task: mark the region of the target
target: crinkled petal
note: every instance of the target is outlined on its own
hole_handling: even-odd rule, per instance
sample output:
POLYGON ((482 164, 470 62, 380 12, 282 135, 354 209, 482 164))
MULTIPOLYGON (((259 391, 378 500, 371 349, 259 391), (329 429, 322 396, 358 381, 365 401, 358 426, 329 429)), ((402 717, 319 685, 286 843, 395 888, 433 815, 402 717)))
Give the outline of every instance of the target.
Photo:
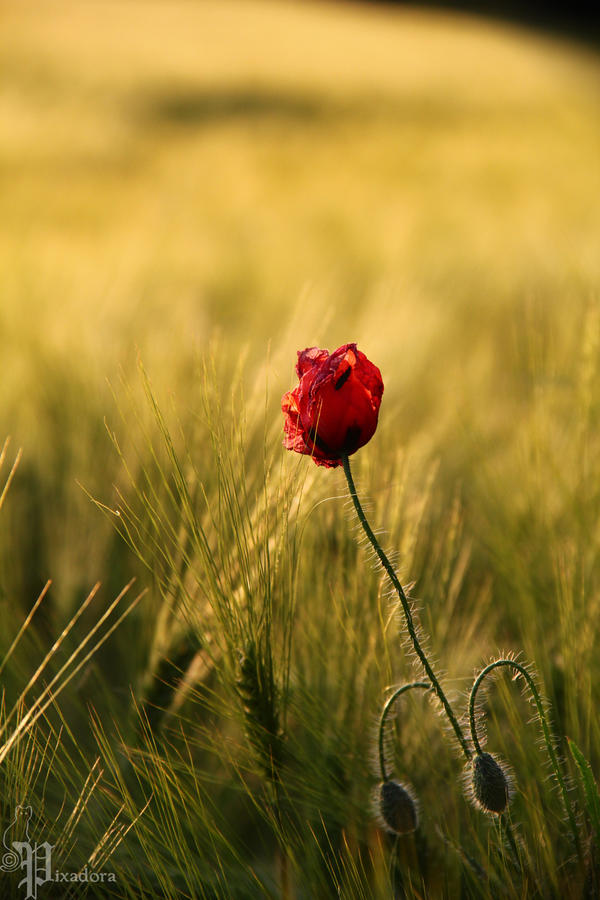
POLYGON ((311 370, 322 365, 329 357, 328 351, 316 347, 312 347, 298 352, 298 359, 296 367, 296 371, 299 378, 311 370))
POLYGON ((300 381, 296 388, 283 396, 282 409, 286 417, 284 424, 284 444, 288 449, 311 455, 318 465, 333 467, 341 465, 343 454, 351 454, 368 442, 376 430, 379 408, 383 391, 383 384, 380 371, 357 347, 355 343, 347 343, 331 353, 315 347, 298 352, 297 371, 300 381))

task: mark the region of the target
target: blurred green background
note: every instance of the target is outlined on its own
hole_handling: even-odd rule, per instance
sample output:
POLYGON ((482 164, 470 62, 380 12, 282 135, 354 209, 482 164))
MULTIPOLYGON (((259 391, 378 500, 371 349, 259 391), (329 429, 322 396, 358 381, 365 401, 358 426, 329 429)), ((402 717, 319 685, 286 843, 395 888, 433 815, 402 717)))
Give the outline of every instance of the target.
POLYGON ((599 65, 595 54, 509 27, 432 11, 288 2, 25 2, 2 7, 0 311, 0 432, 25 450, 21 472, 4 525, 3 583, 13 599, 28 606, 37 585, 52 576, 61 595, 103 576, 105 564, 96 517, 74 482, 78 479, 96 493, 109 476, 102 421, 113 409, 105 379, 116 380, 119 366, 129 375, 139 351, 155 383, 189 403, 190 360, 218 333, 229 348, 260 361, 270 344, 275 384, 271 403, 292 381, 295 349, 315 343, 331 347, 353 339, 380 365, 387 385, 380 432, 369 452, 373 457, 416 437, 444 439, 444 457, 484 452, 482 441, 518 446, 529 408, 543 396, 568 406, 587 314, 596 301, 599 269, 599 65))
MULTIPOLYGON (((185 434, 202 418, 199 359, 217 358, 225 397, 236 368, 255 397, 245 416, 264 416, 288 474, 299 461, 279 450, 280 396, 293 384, 296 349, 354 341, 381 369, 385 385, 378 432, 355 459, 360 487, 376 499, 377 526, 391 530, 403 580, 412 582, 442 667, 461 677, 499 648, 522 650, 537 662, 560 725, 598 762, 597 740, 600 468, 598 429, 600 410, 600 60, 595 52, 562 39, 445 11, 273 0, 138 0, 21 0, 4 3, 0 12, 0 433, 24 453, 0 517, 0 601, 7 643, 48 577, 55 583, 44 607, 49 635, 56 632, 97 579, 114 593, 135 573, 157 593, 136 614, 150 633, 159 591, 81 488, 113 505, 115 482, 126 491, 122 463, 110 447, 105 419, 125 446, 140 434, 137 358, 143 360, 161 404, 173 405, 185 434)), ((341 505, 316 528, 328 552, 306 549, 310 576, 327 584, 318 560, 367 580, 341 505)), ((109 645, 103 667, 127 700, 127 684, 148 665, 147 645, 127 630, 109 645)), ((314 501, 345 493, 341 473, 318 471, 305 459, 314 501)), ((298 639, 298 657, 337 639, 317 616, 298 639)), ((368 626, 356 612, 356 666, 367 665, 368 626)), ((375 713, 381 696, 365 691, 364 708, 375 713)), ((209 469, 209 451, 200 443, 197 458, 209 469)))

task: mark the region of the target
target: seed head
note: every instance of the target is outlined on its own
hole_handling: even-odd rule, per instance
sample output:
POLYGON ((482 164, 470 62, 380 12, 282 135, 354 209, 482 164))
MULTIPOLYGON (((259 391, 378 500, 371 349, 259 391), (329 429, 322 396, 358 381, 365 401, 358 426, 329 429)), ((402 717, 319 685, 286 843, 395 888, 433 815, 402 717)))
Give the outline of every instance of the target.
POLYGON ((472 787, 474 795, 481 808, 485 811, 498 814, 502 813, 507 807, 510 793, 508 779, 503 769, 495 759, 487 752, 476 755, 472 765, 472 787))
POLYGON ((245 651, 240 653, 239 670, 236 682, 236 687, 243 709, 246 734, 267 777, 272 780, 276 778, 283 761, 283 733, 280 726, 279 711, 279 695, 270 661, 262 655, 254 642, 250 642, 245 651))
POLYGON ((394 834, 403 835, 415 831, 418 825, 418 814, 415 800, 407 788, 398 782, 388 780, 381 783, 379 790, 378 805, 378 810, 382 821, 387 830, 394 834))

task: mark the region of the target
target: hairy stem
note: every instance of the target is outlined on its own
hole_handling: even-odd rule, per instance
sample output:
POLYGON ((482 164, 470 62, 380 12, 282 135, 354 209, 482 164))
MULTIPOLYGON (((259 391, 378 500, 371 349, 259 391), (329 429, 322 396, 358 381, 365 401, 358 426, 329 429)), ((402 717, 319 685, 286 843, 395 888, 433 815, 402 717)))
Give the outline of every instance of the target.
POLYGON ((543 704, 534 679, 524 666, 512 659, 504 658, 492 662, 479 673, 472 687, 469 700, 469 720, 472 739, 476 751, 479 755, 482 751, 477 733, 476 712, 476 698, 478 690, 486 676, 496 669, 503 667, 511 668, 525 679, 531 693, 543 733, 544 739, 556 779, 561 791, 563 803, 569 822, 574 842, 579 855, 581 856, 581 850, 576 822, 572 807, 568 795, 567 787, 562 773, 559 764, 543 704))
POLYGON ((384 744, 385 726, 388 715, 397 698, 409 690, 418 688, 427 690, 431 690, 431 684, 427 682, 413 682, 404 685, 395 691, 392 695, 386 702, 382 711, 379 728, 379 739, 378 743, 379 751, 379 761, 382 781, 388 781, 389 779, 386 771, 384 749, 384 744))
POLYGON ((343 466, 349 489, 360 523, 366 535, 391 581, 399 597, 403 610, 407 627, 415 652, 419 659, 453 729, 467 760, 471 759, 472 753, 457 719, 419 641, 414 624, 409 602, 394 569, 380 545, 370 526, 357 495, 350 467, 348 455, 342 455, 343 466))

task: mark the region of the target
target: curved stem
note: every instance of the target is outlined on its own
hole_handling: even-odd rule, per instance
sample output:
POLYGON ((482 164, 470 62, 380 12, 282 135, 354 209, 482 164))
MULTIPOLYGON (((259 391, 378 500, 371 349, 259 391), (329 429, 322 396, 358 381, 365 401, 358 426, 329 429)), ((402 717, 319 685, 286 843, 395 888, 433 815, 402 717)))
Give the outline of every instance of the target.
POLYGON ((384 740, 385 726, 388 715, 394 703, 398 697, 409 690, 418 688, 427 690, 431 690, 431 684, 427 682, 413 682, 404 685, 395 691, 386 702, 382 711, 379 728, 379 739, 378 743, 379 751, 379 760, 381 775, 384 782, 389 780, 386 770, 385 764, 384 745, 384 740))
POLYGON ((403 610, 409 634, 415 651, 431 683, 432 688, 440 701, 454 731, 467 760, 471 760, 472 754, 459 723, 433 670, 420 644, 415 628, 409 602, 394 569, 380 545, 369 524, 358 497, 351 472, 349 459, 347 455, 342 455, 342 462, 350 493, 360 522, 383 567, 388 575, 399 597, 403 610))
POLYGON ((503 658, 492 662, 479 673, 472 687, 469 700, 469 720, 472 739, 477 754, 481 754, 482 750, 477 733, 475 708, 477 692, 485 677, 497 668, 504 667, 512 668, 524 678, 530 690, 542 729, 545 743, 557 781, 560 787, 564 807, 568 817, 574 841, 579 855, 581 855, 581 850, 578 832, 573 811, 568 795, 566 784, 561 771, 548 724, 545 710, 534 679, 524 666, 512 659, 503 658))

